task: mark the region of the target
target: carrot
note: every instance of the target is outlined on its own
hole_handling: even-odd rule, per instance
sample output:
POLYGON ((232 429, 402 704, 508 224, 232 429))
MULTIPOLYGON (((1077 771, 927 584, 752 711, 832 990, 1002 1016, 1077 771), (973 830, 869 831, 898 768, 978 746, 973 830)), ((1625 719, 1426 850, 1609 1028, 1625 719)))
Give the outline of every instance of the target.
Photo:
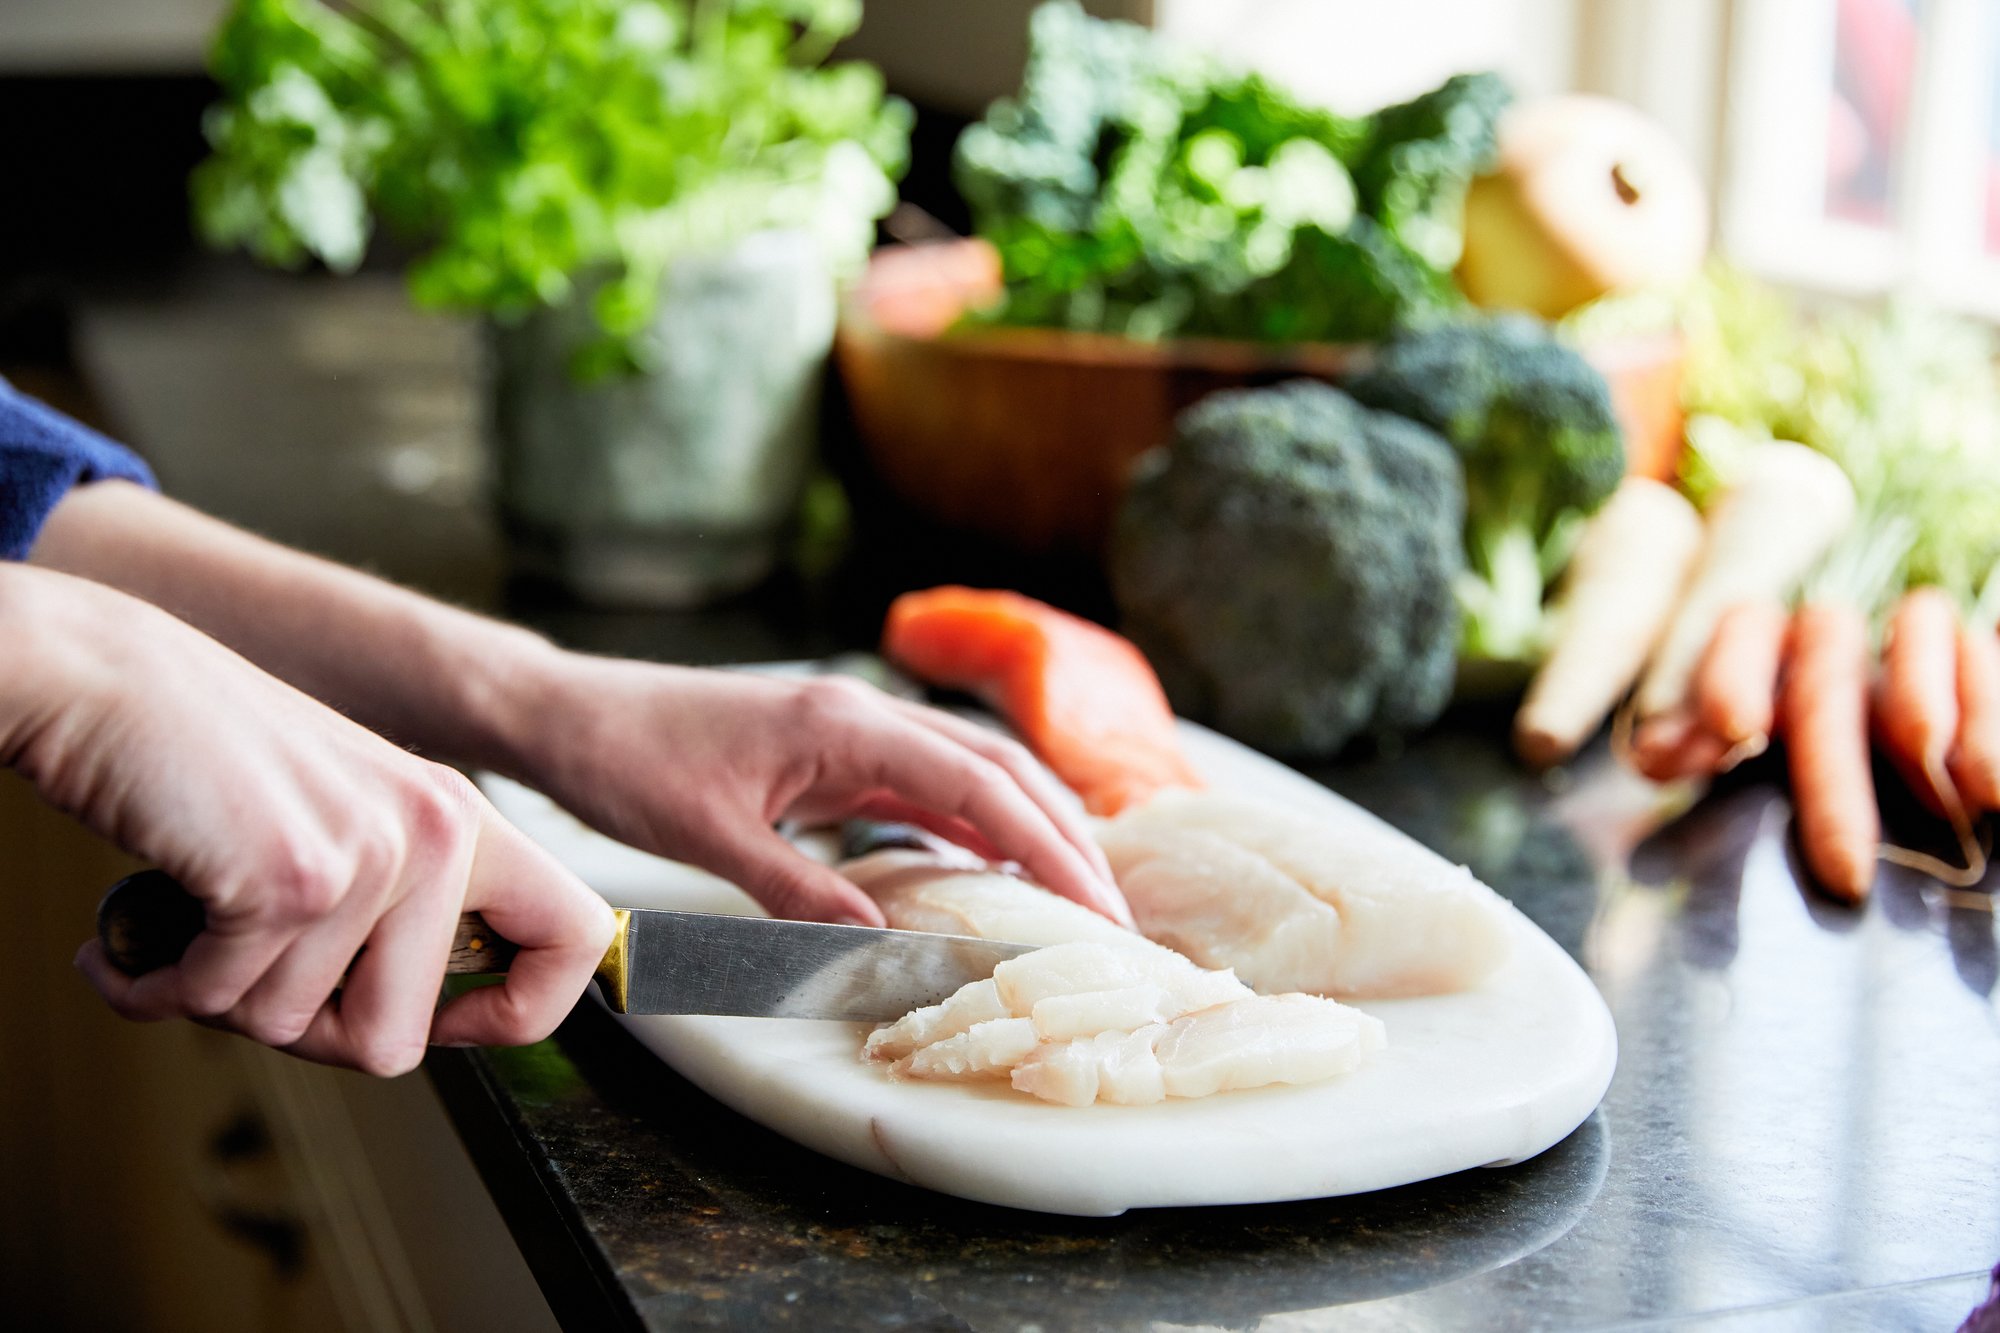
POLYGON ((1882 670, 1875 693, 1876 730, 1885 749, 1914 794, 1934 813, 1949 819, 1956 827, 1966 822, 1960 797, 1945 768, 1960 725, 1957 689, 1957 610, 1948 594, 1936 587, 1918 587, 1906 593, 1893 611, 1882 657, 1882 670))
POLYGON ((1767 747, 1774 728, 1779 675, 1790 618, 1784 606, 1773 597, 1737 603, 1723 614, 1695 672, 1693 695, 1695 711, 1704 728, 1748 758, 1767 747))
POLYGON ((2000 810, 2000 641, 1991 629, 1961 624, 1958 630, 1957 687, 1959 726, 1954 748, 1946 766, 1967 807, 1974 812, 2000 810))
POLYGON ((1794 614, 1789 641, 1789 664, 1779 698, 1779 723, 1785 733, 1800 848, 1808 870, 1825 893, 1853 905, 1865 900, 1872 885, 1881 830, 1870 766, 1867 677, 1869 662, 1866 622, 1858 608, 1836 603, 1806 603, 1794 614))
POLYGON ((1671 615, 1701 545, 1702 524, 1693 506, 1675 489, 1644 477, 1628 477, 1586 526, 1573 554, 1561 596, 1558 636, 1533 681, 1514 723, 1516 753, 1531 766, 1541 769, 1569 758, 1600 725, 1635 679, 1671 615))
POLYGON ((1110 631, 1017 593, 948 586, 902 594, 890 606, 884 632, 885 656, 929 683, 974 691, 999 710, 1059 777, 1079 794, 1092 813, 1110 815, 1169 786, 1200 787, 1203 782, 1182 753, 1173 714, 1157 676, 1136 646, 1110 631))
POLYGON ((1855 499, 1852 484, 1834 461, 1802 445, 1775 440, 1754 445, 1735 485, 1710 509, 1703 549, 1686 591, 1637 691, 1637 710, 1642 717, 1676 709, 1686 701, 1691 679, 1723 613, 1738 601, 1781 597, 1816 563, 1854 519, 1855 499))
POLYGON ((1646 718, 1635 727, 1626 754, 1627 761, 1638 773, 1656 783, 1711 776, 1723 768, 1731 747, 1727 741, 1706 730, 1690 713, 1679 711, 1646 718))

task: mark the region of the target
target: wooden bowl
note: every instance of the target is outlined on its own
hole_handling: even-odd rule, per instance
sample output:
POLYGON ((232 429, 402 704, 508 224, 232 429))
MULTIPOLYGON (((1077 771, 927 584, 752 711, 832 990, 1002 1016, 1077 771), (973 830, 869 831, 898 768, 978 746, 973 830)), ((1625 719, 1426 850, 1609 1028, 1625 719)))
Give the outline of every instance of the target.
MULTIPOLYGON (((1306 377, 1336 381, 1368 354, 1365 344, 1270 345, 1237 340, 1183 339, 1148 342, 1118 336, 1041 329, 959 326, 962 314, 997 299, 1001 289, 998 258, 982 240, 957 240, 881 249, 844 306, 834 351, 864 450, 873 469, 902 500, 949 524, 1036 553, 1101 552, 1133 459, 1167 438, 1175 415, 1211 392, 1306 377)), ((1680 348, 1674 339, 1608 343, 1587 353, 1610 383, 1635 472, 1670 476, 1678 453, 1680 348)))

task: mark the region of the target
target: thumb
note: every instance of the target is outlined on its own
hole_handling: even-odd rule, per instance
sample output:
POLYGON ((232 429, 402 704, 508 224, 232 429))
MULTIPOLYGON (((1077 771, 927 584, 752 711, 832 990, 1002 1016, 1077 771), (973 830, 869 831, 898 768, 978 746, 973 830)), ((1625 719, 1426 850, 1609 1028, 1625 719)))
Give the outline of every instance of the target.
POLYGON ((882 927, 887 923, 875 902, 848 880, 800 852, 774 831, 758 828, 718 845, 706 868, 738 885, 776 918, 882 927))

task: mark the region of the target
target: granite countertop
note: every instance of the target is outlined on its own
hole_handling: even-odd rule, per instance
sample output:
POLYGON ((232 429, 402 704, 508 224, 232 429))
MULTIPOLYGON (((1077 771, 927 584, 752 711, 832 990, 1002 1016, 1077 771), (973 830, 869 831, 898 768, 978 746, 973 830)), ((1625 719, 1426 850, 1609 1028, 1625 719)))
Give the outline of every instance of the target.
POLYGON ((1874 905, 1856 914, 1802 893, 1791 871, 1780 788, 1754 772, 1650 836, 1657 809, 1597 753, 1560 793, 1519 774, 1484 728, 1436 732, 1400 755, 1315 774, 1481 873, 1584 963, 1610 1002, 1621 1040, 1620 1066, 1604 1104, 1569 1140, 1531 1162, 1349 1199, 1075 1219, 1021 1213, 939 1197, 818 1158, 734 1115, 665 1069, 603 1013, 581 1010, 553 1041, 524 1051, 437 1054, 431 1073, 564 1320, 584 1328, 612 1317, 640 1327, 851 1327, 978 1330, 1622 1328, 1951 1329, 1982 1299, 2000 1238, 2000 1040, 1993 1005, 1996 936, 1990 912, 1945 906, 1924 880, 1886 872, 1874 905))
MULTIPOLYGON (((550 1041, 518 1051, 434 1052, 429 1071, 557 1313, 573 1328, 1185 1329, 1951 1329, 1981 1300, 2000 1247, 2000 1055, 1994 914, 1889 866, 1866 910, 1841 909, 1801 889, 1787 840, 1788 807, 1773 768, 1750 766, 1677 818, 1598 750, 1551 782, 1527 777, 1506 758, 1496 718, 1462 717, 1394 754, 1323 769, 1313 775, 1480 873, 1578 958, 1603 991, 1619 1028, 1620 1066, 1602 1107, 1571 1138, 1534 1161, 1350 1199, 1076 1219, 1020 1213, 932 1195, 820 1159, 719 1108, 587 1005, 550 1041)), ((226 517, 535 623, 559 639, 596 650, 706 663, 815 656, 866 644, 866 619, 786 584, 713 613, 601 617, 504 592, 492 529, 479 516, 475 405, 464 329, 409 314, 390 284, 293 284, 233 278, 193 290, 93 302, 79 313, 79 352, 112 425, 146 445, 171 489, 226 517)))

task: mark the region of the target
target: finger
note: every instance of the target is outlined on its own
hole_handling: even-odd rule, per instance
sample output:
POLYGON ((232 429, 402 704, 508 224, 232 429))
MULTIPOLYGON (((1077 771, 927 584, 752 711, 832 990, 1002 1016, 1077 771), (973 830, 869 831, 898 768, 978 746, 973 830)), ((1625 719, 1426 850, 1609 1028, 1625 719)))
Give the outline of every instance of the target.
POLYGON ((349 1067, 379 1077, 396 1077, 419 1066, 428 1042, 457 918, 457 892, 410 894, 380 920, 342 984, 337 1001, 322 1005, 300 1038, 289 1045, 290 1052, 312 1060, 349 1067))
POLYGON ((128 1020, 145 1022, 158 1021, 179 1016, 178 1008, 164 1008, 158 1005, 135 1002, 133 995, 135 980, 120 971, 112 964, 99 940, 93 937, 81 946, 74 958, 74 964, 87 982, 117 1014, 128 1020))
POLYGON ((431 1022, 430 1040, 442 1044, 524 1045, 547 1037, 572 1009, 600 963, 615 931, 615 916, 603 900, 534 843, 500 819, 489 807, 485 810, 463 909, 479 911, 494 931, 519 947, 502 984, 480 987, 450 1001, 431 1022))
POLYGON ((869 751, 872 782, 930 810, 971 823, 1039 883, 1128 927, 1132 925, 1131 913, 1116 885, 1092 867, 1003 769, 928 728, 904 721, 894 734, 883 733, 869 751))
POLYGON ((1058 781, 1025 747, 980 725, 936 708, 892 700, 894 705, 912 719, 955 740, 1005 769, 1041 808, 1067 840, 1105 881, 1113 879, 1109 864, 1091 831, 1079 799, 1058 781))
POLYGON ((277 928, 267 924, 237 919, 218 919, 213 914, 206 929, 192 941, 177 966, 147 975, 135 989, 141 1003, 171 1003, 177 1012, 193 1018, 212 1018, 225 1015, 234 1010, 304 932, 298 927, 277 928))
MULTIPOLYGON (((339 988, 374 933, 382 903, 392 890, 383 885, 356 886, 341 901, 334 913, 301 933, 224 1018, 226 1026, 259 1042, 283 1048, 302 1042, 319 1021, 334 991, 339 988)), ((346 1064, 336 1022, 332 1037, 323 1032, 314 1039, 315 1057, 329 1063, 346 1064)))
POLYGON ((892 793, 877 793, 866 796, 852 805, 843 817, 909 825, 925 830, 959 846, 988 861, 1004 861, 1006 856, 975 827, 964 820, 941 815, 914 804, 892 793))
POLYGON ((773 916, 786 919, 881 927, 887 924, 878 905, 860 889, 828 867, 806 856, 775 832, 748 818, 728 824, 704 850, 700 862, 708 869, 742 888, 773 916))
POLYGON ((413 1070, 421 1061, 428 1040, 457 923, 466 895, 475 845, 467 838, 422 873, 423 879, 406 885, 394 905, 376 921, 341 985, 337 1004, 323 1005, 294 1046, 294 1053, 313 1059, 348 1066, 379 1077, 393 1077, 413 1070))

